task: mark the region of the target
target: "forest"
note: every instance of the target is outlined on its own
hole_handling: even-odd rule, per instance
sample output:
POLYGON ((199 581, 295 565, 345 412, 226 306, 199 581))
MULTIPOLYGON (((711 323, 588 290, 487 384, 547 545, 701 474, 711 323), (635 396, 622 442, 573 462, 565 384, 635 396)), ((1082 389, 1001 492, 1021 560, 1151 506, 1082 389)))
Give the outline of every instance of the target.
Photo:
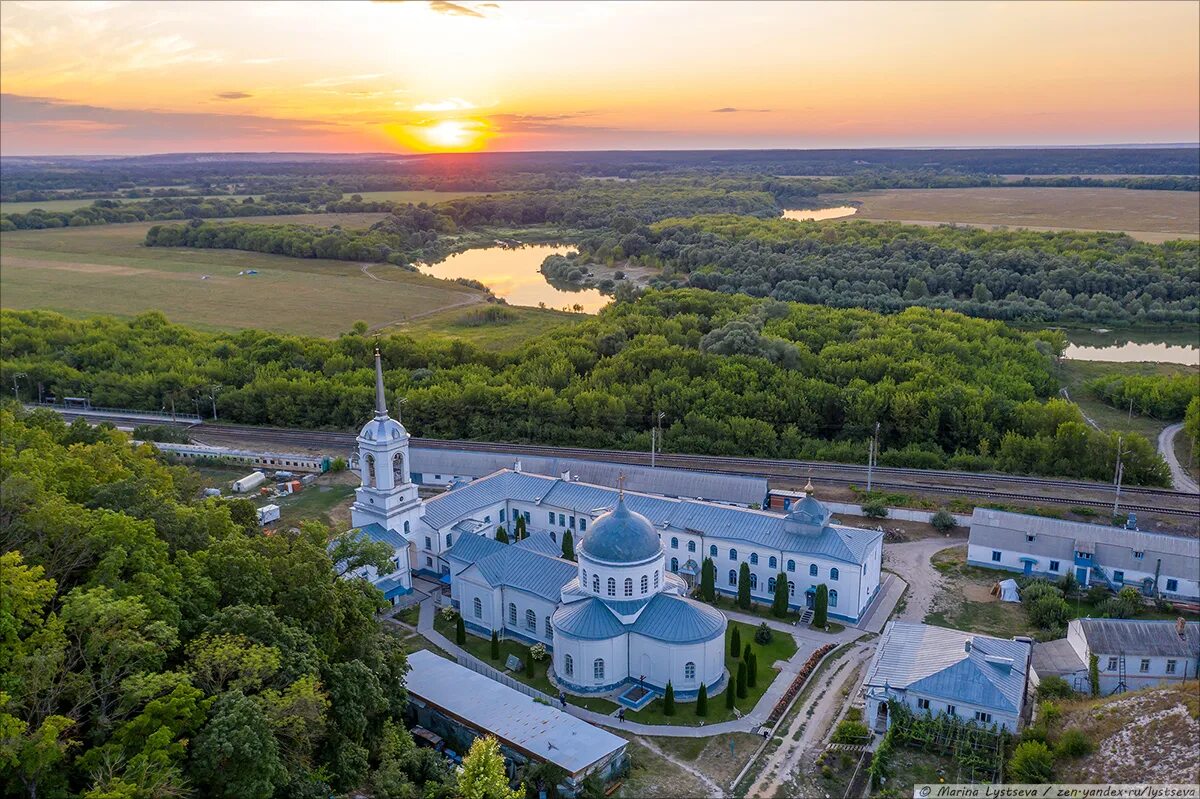
POLYGON ((946 226, 930 227, 860 221, 817 223, 726 215, 663 220, 632 238, 613 230, 584 237, 578 242, 581 262, 615 263, 628 259, 663 269, 655 286, 684 286, 784 300, 892 312, 914 305, 955 310, 975 316, 1025 322, 1119 322, 1129 324, 1197 323, 1200 319, 1200 243, 1191 240, 1148 245, 1120 233, 1008 231, 946 226))
POLYGON ((1119 409, 1131 408, 1133 412, 1165 421, 1179 421, 1183 419, 1190 403, 1200 395, 1200 374, 1184 375, 1112 375, 1093 379, 1086 383, 1086 388, 1106 403, 1119 409))
MULTIPOLYGON (((459 341, 417 340, 397 334, 381 340, 390 396, 405 396, 405 424, 417 436, 645 450, 655 412, 666 413, 664 451, 863 462, 869 433, 880 422, 883 465, 989 470, 1108 479, 1116 458, 1116 435, 1090 429, 1074 404, 1048 399, 1058 390, 1052 363, 1066 342, 1060 333, 1021 333, 1000 323, 918 306, 890 315, 690 290, 651 291, 635 301, 618 303, 579 325, 552 330, 520 347, 497 354, 459 341)), ((161 314, 147 313, 130 320, 71 320, 53 313, 4 311, 0 349, 0 381, 22 372, 26 393, 39 384, 57 396, 89 396, 95 405, 158 410, 169 396, 181 402, 204 387, 219 383, 218 408, 220 417, 238 423, 351 430, 369 415, 372 404, 370 338, 350 332, 332 341, 251 331, 213 335, 169 324, 161 314)), ((1144 437, 1126 436, 1126 479, 1133 484, 1166 485, 1167 466, 1144 437)))
POLYGON ((341 574, 364 563, 387 564, 390 548, 306 522, 299 531, 260 532, 252 502, 197 498, 201 484, 195 471, 160 463, 150 446, 132 448, 127 436, 108 427, 68 426, 50 411, 24 412, 9 401, 0 410, 0 479, 3 483, 0 609, 0 788, 5 796, 135 799, 191 795, 232 799, 324 799, 334 792, 370 786, 378 797, 448 799, 457 793, 445 760, 430 749, 418 749, 401 721, 407 663, 398 638, 384 630, 373 615, 384 603, 379 591, 364 581, 342 579, 341 574))

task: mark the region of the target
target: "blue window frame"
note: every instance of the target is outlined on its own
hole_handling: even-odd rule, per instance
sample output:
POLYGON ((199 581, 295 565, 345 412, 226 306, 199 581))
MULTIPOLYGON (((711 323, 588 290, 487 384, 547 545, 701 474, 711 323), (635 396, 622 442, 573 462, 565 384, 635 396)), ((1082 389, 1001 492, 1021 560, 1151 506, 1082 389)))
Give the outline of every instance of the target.
POLYGON ((566 526, 565 518, 565 514, 560 513, 558 516, 558 523, 561 528, 566 526))
POLYGON ((527 523, 531 523, 531 516, 530 512, 526 511, 523 514, 525 519, 527 523))
POLYGON ((809 572, 810 576, 818 576, 819 570, 817 564, 810 564, 809 572))
POLYGON ((994 562, 1001 562, 1001 551, 992 551, 991 556, 991 560, 994 562))
POLYGON ((837 581, 839 578, 839 568, 830 568, 830 581, 837 581))
POLYGON ((828 605, 832 608, 837 607, 838 593, 836 589, 828 591, 828 605))
POLYGON ((771 576, 768 580, 768 587, 767 589, 769 593, 774 593, 776 585, 776 578, 771 576))
POLYGON ((673 536, 670 540, 670 545, 672 549, 678 549, 678 538, 673 536))
POLYGON ((1118 583, 1124 583, 1124 572, 1121 570, 1115 570, 1113 577, 1114 581, 1118 583))
POLYGON ((776 557, 770 556, 768 566, 772 569, 776 569, 778 561, 776 557))
POLYGON ((506 509, 502 508, 499 511, 499 521, 502 522, 506 521, 506 509))
POLYGON ((581 532, 586 530, 587 519, 581 518, 579 520, 579 529, 581 532))
POLYGON ((737 561, 737 549, 729 549, 729 560, 733 561, 737 561))
POLYGON ((692 553, 696 552, 696 543, 693 541, 689 541, 687 544, 687 550, 692 553))
POLYGON ((679 567, 678 558, 673 557, 670 562, 670 570, 673 572, 677 572, 679 567))
POLYGON ((1051 560, 1049 563, 1049 570, 1052 572, 1058 572, 1060 569, 1060 562, 1057 560, 1051 560))
POLYGON ((711 545, 709 549, 709 556, 715 558, 718 554, 718 549, 716 545, 711 545))
POLYGON ((549 516, 549 521, 550 525, 555 523, 555 513, 550 511, 549 516))
POLYGON ((1166 580, 1166 590, 1170 592, 1177 592, 1178 588, 1178 583, 1177 579, 1172 578, 1166 580))
POLYGON ((751 553, 750 558, 750 565, 758 565, 759 560, 757 553, 751 553))
POLYGON ((452 534, 447 532, 446 537, 446 547, 449 548, 452 546, 452 534))
POLYGON ((731 586, 736 586, 737 582, 737 575, 736 570, 731 569, 728 573, 728 584, 731 586))
POLYGON ((788 559, 787 564, 787 572, 796 572, 796 565, 795 560, 788 559))
POLYGON ((569 527, 574 530, 576 526, 576 516, 570 516, 568 522, 569 520, 569 527))

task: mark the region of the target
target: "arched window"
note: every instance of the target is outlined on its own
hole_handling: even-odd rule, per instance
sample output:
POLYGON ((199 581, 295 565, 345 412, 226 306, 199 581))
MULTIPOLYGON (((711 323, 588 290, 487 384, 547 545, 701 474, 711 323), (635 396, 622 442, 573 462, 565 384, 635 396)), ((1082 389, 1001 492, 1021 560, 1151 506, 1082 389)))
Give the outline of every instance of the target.
POLYGON ((795 593, 795 585, 794 581, 788 580, 788 587, 789 597, 794 597, 795 593))
POLYGON ((509 603, 509 622, 515 625, 517 622, 517 609, 515 603, 509 603))
POLYGON ((716 558, 718 554, 718 550, 716 545, 710 545, 709 552, 710 557, 716 558))
POLYGON ((750 577, 750 586, 752 591, 757 590, 758 586, 757 581, 757 575, 751 572, 750 577))
POLYGON ((564 656, 564 668, 565 676, 569 677, 573 676, 573 660, 572 656, 568 654, 564 656))
POLYGON ((672 558, 670 562, 670 568, 672 572, 678 572, 678 558, 672 558))
POLYGON ((728 573, 728 584, 731 586, 736 586, 737 582, 737 575, 736 570, 731 569, 728 573))
POLYGON ((733 561, 737 561, 737 549, 730 549, 729 554, 729 560, 733 561))
POLYGON ((688 552, 692 553, 696 552, 696 543, 693 541, 689 541, 687 544, 687 548, 688 552))
POLYGON ((364 461, 363 479, 367 487, 376 487, 375 457, 371 454, 367 454, 364 461))
POLYGON ((608 596, 616 596, 616 581, 614 577, 609 577, 607 581, 607 592, 608 596))
POLYGON ((623 587, 624 589, 624 597, 633 597, 633 578, 625 578, 623 587))
POLYGON ((473 601, 473 610, 475 618, 482 618, 482 603, 480 598, 476 597, 473 601))
POLYGON ((768 593, 774 593, 776 585, 776 578, 770 577, 768 580, 768 593))
POLYGON ((392 461, 393 473, 393 481, 396 486, 404 485, 407 481, 405 474, 404 460, 402 453, 396 453, 392 461))
POLYGON ((403 524, 403 531, 405 535, 410 534, 410 522, 406 520, 403 524))
POLYGON ((550 617, 548 615, 544 620, 545 637, 550 639, 553 635, 553 630, 550 617))
POLYGON ((674 549, 678 549, 678 538, 676 537, 672 537, 671 540, 671 548, 674 549))
POLYGON ((594 679, 599 682, 603 680, 605 676, 605 664, 603 658, 596 658, 593 665, 594 679))
POLYGON ((759 559, 757 553, 751 553, 750 558, 750 565, 758 565, 759 559))
POLYGON ((526 625, 529 630, 536 631, 536 612, 529 608, 526 613, 526 625))
POLYGON ((777 568, 777 560, 775 556, 771 556, 768 563, 769 567, 773 570, 777 568))
POLYGON ((839 579, 839 568, 830 568, 830 580, 835 581, 839 579))
POLYGON ((787 560, 787 572, 795 572, 796 568, 796 564, 794 560, 787 560))
POLYGON ((648 594, 649 586, 649 578, 647 574, 642 574, 640 582, 640 590, 642 595, 648 594))
POLYGON ((838 593, 836 589, 829 591, 828 600, 829 607, 837 607, 837 595, 838 593))
POLYGON ((818 576, 818 566, 815 564, 810 564, 809 572, 810 576, 818 576))
POLYGON ((695 662, 687 662, 684 669, 684 673, 686 681, 695 681, 695 662))
POLYGON ((654 588, 657 589, 660 583, 660 574, 656 569, 653 574, 653 580, 654 588))
POLYGON ((553 542, 557 543, 556 533, 554 531, 550 531, 550 536, 553 542))
POLYGON ((593 575, 592 586, 593 593, 598 595, 600 591, 600 581, 598 575, 593 575))

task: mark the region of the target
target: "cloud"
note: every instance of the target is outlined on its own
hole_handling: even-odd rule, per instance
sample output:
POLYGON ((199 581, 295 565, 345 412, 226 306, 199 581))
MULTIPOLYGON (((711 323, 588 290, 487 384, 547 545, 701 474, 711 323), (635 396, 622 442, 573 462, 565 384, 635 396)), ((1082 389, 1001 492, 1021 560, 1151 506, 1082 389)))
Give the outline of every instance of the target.
POLYGON ((474 104, 464 99, 456 97, 451 97, 442 100, 420 103, 412 107, 412 111, 428 112, 451 111, 472 109, 476 107, 474 104))
POLYGON ((307 83, 305 86, 312 88, 333 88, 354 83, 373 80, 384 77, 384 73, 368 73, 356 75, 328 77, 307 83))
POLYGON ((219 92, 215 97, 216 99, 229 100, 237 100, 250 98, 250 97, 254 96, 248 93, 239 91, 219 92))
POLYGON ((733 107, 721 107, 723 108, 712 109, 711 113, 768 113, 772 111, 772 109, 745 109, 733 107))
POLYGON ((462 16, 480 18, 484 18, 484 15, 466 6, 446 0, 430 0, 429 5, 430 9, 434 12, 453 16, 462 16))
POLYGON ((580 112, 576 113, 550 114, 500 114, 489 117, 506 133, 581 133, 619 130, 611 127, 573 123, 573 121, 590 116, 590 112, 580 112))

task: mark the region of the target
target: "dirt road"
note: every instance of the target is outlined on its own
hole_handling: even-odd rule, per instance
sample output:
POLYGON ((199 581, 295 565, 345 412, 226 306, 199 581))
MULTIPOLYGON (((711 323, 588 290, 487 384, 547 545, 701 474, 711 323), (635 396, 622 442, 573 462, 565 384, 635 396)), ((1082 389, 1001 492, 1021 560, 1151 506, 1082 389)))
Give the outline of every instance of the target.
POLYGON ((899 620, 921 622, 930 611, 933 599, 941 588, 942 576, 931 564, 930 559, 937 551, 964 543, 964 539, 940 537, 908 542, 888 544, 884 547, 884 566, 902 576, 909 584, 904 610, 894 617, 899 620))
POLYGON ((1171 473, 1172 483, 1177 490, 1192 493, 1200 493, 1200 486, 1190 476, 1177 459, 1174 450, 1174 438, 1182 429, 1182 423, 1177 423, 1164 428, 1158 438, 1158 450, 1167 462, 1171 473))

